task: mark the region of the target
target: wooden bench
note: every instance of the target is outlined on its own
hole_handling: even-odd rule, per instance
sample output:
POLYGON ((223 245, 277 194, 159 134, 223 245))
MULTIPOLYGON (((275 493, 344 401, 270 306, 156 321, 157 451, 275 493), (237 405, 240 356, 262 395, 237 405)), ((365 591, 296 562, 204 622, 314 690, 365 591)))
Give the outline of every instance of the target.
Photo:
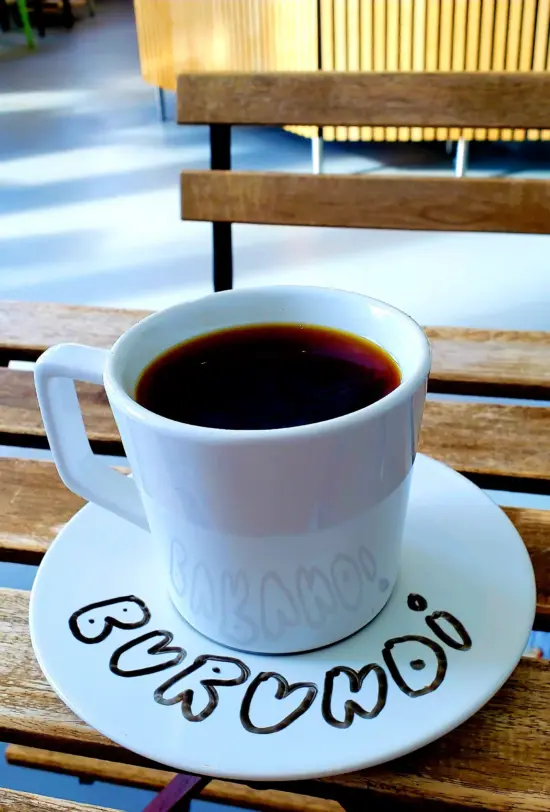
MULTIPOLYGON (((425 795, 448 807, 467 809, 478 802, 488 809, 500 810, 511 798, 524 809, 550 809, 547 781, 550 762, 547 740, 550 730, 550 682, 546 663, 524 660, 506 686, 488 706, 465 725, 419 753, 367 773, 299 784, 296 791, 350 802, 356 791, 377 802, 413 801, 425 795), (533 768, 541 779, 534 783, 533 768)), ((103 738, 74 717, 51 691, 34 661, 27 628, 28 594, 6 589, 0 590, 0 735, 26 748, 7 752, 14 761, 107 780, 121 780, 133 785, 161 787, 170 774, 159 769, 142 771, 140 759, 103 738), (111 764, 72 759, 68 754, 110 760, 111 764), (52 750, 48 758, 28 746, 52 750)), ((539 485, 550 478, 550 412, 545 406, 442 402, 433 402, 442 420, 427 419, 422 447, 451 464, 458 459, 467 476, 490 475, 494 484, 539 485), (540 414, 539 430, 526 431, 524 415, 531 410, 540 414)), ((37 564, 59 530, 82 503, 63 487, 51 462, 4 458, 0 463, 0 560, 37 564)), ((543 347, 550 345, 550 337, 535 333, 532 365, 528 363, 530 335, 447 329, 432 331, 436 374, 451 392, 475 381, 482 388, 482 373, 495 382, 503 382, 512 397, 527 384, 542 393, 547 386, 543 347), (536 374, 538 347, 541 373, 536 374)), ((51 342, 80 339, 104 347, 143 313, 50 305, 35 309, 30 305, 14 303, 0 307, 1 342, 3 357, 32 359, 51 342)), ((30 372, 0 368, 0 443, 45 446, 30 372)), ((524 536, 535 567, 538 589, 536 628, 548 628, 550 615, 550 511, 513 508, 506 511, 524 536)), ((204 789, 201 797, 257 808, 305 809, 304 800, 228 783, 213 781, 204 789)), ((100 390, 89 387, 84 397, 87 428, 99 447, 121 450, 119 438, 100 390)), ((313 809, 329 809, 316 801, 313 809)))
MULTIPOLYGON (((427 126, 519 126, 519 115, 528 110, 533 127, 550 123, 550 85, 546 77, 470 77, 466 86, 450 74, 432 84, 427 76, 404 80, 382 75, 371 87, 366 77, 301 76, 193 76, 180 79, 180 120, 210 125, 214 172, 183 173, 183 216, 214 220, 216 288, 232 285, 231 223, 242 220, 378 227, 390 225, 390 215, 397 214, 397 226, 549 232, 550 186, 542 181, 477 179, 397 179, 288 176, 265 173, 229 173, 230 126, 235 123, 360 124, 363 116, 373 123, 415 122, 427 126)), ((501 691, 473 718, 440 740, 393 763, 354 774, 259 788, 212 780, 201 796, 265 809, 330 809, 322 802, 304 800, 289 792, 341 803, 346 808, 412 805, 441 810, 550 811, 550 682, 547 662, 524 659, 501 691)), ((550 400, 550 333, 427 328, 435 356, 421 441, 422 450, 457 469, 482 486, 535 493, 550 493, 550 411, 543 401, 550 400), (437 393, 499 396, 501 403, 437 399, 437 393), (509 398, 532 398, 530 405, 518 405, 509 398)), ((76 718, 52 692, 34 660, 27 627, 28 592, 0 588, 0 736, 20 747, 7 751, 11 760, 89 777, 103 777, 136 785, 160 787, 171 774, 108 740, 76 718)), ((45 347, 60 341, 78 341, 106 347, 144 313, 93 308, 3 303, 0 314, 0 443, 26 447, 47 447, 30 372, 7 368, 10 360, 34 360, 45 347)), ((82 503, 62 486, 51 463, 17 459, 0 459, 0 560, 37 564, 58 531, 82 503)), ((535 629, 550 628, 550 511, 507 507, 507 513, 523 535, 534 565, 538 590, 535 629)), ((80 387, 88 434, 97 453, 123 452, 104 394, 98 387, 80 387)))

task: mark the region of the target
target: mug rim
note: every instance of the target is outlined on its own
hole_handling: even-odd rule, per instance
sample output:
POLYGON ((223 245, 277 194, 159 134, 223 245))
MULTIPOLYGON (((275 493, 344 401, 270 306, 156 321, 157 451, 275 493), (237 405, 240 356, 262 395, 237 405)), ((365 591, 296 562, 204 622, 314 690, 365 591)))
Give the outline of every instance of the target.
MULTIPOLYGON (((104 384, 110 401, 133 419, 165 434, 179 437, 186 436, 200 441, 225 442, 289 441, 342 430, 378 417, 404 401, 414 393, 424 378, 428 376, 431 364, 431 350, 428 338, 420 325, 410 316, 394 306, 382 301, 357 292, 321 286, 291 285, 272 285, 260 287, 250 287, 213 293, 192 301, 181 302, 150 314, 125 331, 111 347, 104 372, 104 384), (222 297, 241 295, 261 295, 272 291, 293 293, 327 291, 348 298, 360 298, 367 306, 381 308, 408 322, 418 334, 422 351, 414 368, 396 388, 374 403, 352 412, 323 421, 290 427, 267 429, 229 429, 200 426, 180 422, 157 414, 138 403, 126 390, 121 380, 121 371, 116 367, 120 362, 120 353, 138 338, 140 332, 153 321, 160 321, 168 314, 199 301, 218 300, 222 297)), ((204 335, 214 331, 208 329, 204 335)), ((152 362, 153 357, 143 368, 152 362)))

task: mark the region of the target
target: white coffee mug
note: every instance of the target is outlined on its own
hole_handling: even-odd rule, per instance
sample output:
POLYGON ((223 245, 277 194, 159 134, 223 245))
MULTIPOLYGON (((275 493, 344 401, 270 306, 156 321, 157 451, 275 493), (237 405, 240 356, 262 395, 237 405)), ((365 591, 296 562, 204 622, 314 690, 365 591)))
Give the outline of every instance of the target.
POLYGON ((283 286, 218 293, 155 313, 128 330, 109 351, 73 344, 57 345, 41 355, 35 370, 36 387, 47 435, 60 476, 70 490, 149 531, 162 559, 169 595, 182 616, 202 634, 225 645, 255 652, 289 653, 328 645, 356 632, 376 616, 388 600, 398 574, 402 534, 430 364, 430 347, 422 329, 410 318, 387 304, 353 293, 315 287, 283 286), (169 348, 189 338, 231 326, 259 323, 302 323, 342 329, 374 341, 391 354, 399 366, 402 380, 399 387, 371 406, 326 422, 275 430, 221 430, 179 423, 152 413, 134 400, 136 382, 149 363, 169 348), (103 383, 132 469, 133 479, 108 468, 89 448, 73 380, 103 383))

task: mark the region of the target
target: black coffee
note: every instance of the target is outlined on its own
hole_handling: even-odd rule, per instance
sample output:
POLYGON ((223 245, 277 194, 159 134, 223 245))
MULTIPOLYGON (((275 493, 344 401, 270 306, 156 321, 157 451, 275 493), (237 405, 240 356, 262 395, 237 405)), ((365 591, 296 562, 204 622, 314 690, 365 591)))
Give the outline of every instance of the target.
POLYGON ((263 324, 225 329, 192 339, 174 347, 155 359, 143 372, 137 384, 135 396, 137 402, 154 413, 182 423, 222 429, 274 429, 322 422, 353 412, 376 402, 396 388, 400 382, 400 372, 396 363, 384 350, 367 340, 346 332, 323 327, 297 324, 263 324))

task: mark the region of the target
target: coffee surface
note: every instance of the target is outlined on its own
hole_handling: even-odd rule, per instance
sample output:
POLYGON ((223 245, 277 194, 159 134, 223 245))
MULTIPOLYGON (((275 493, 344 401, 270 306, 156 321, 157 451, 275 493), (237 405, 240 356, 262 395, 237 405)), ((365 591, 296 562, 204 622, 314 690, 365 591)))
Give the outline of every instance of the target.
POLYGON ((295 324, 261 324, 226 329, 196 337, 171 348, 154 360, 143 372, 136 386, 135 398, 139 404, 157 414, 179 422, 199 426, 233 430, 274 429, 317 423, 351 413, 374 403, 395 389, 400 383, 400 371, 394 359, 382 349, 368 340, 346 332, 319 326, 295 324))

